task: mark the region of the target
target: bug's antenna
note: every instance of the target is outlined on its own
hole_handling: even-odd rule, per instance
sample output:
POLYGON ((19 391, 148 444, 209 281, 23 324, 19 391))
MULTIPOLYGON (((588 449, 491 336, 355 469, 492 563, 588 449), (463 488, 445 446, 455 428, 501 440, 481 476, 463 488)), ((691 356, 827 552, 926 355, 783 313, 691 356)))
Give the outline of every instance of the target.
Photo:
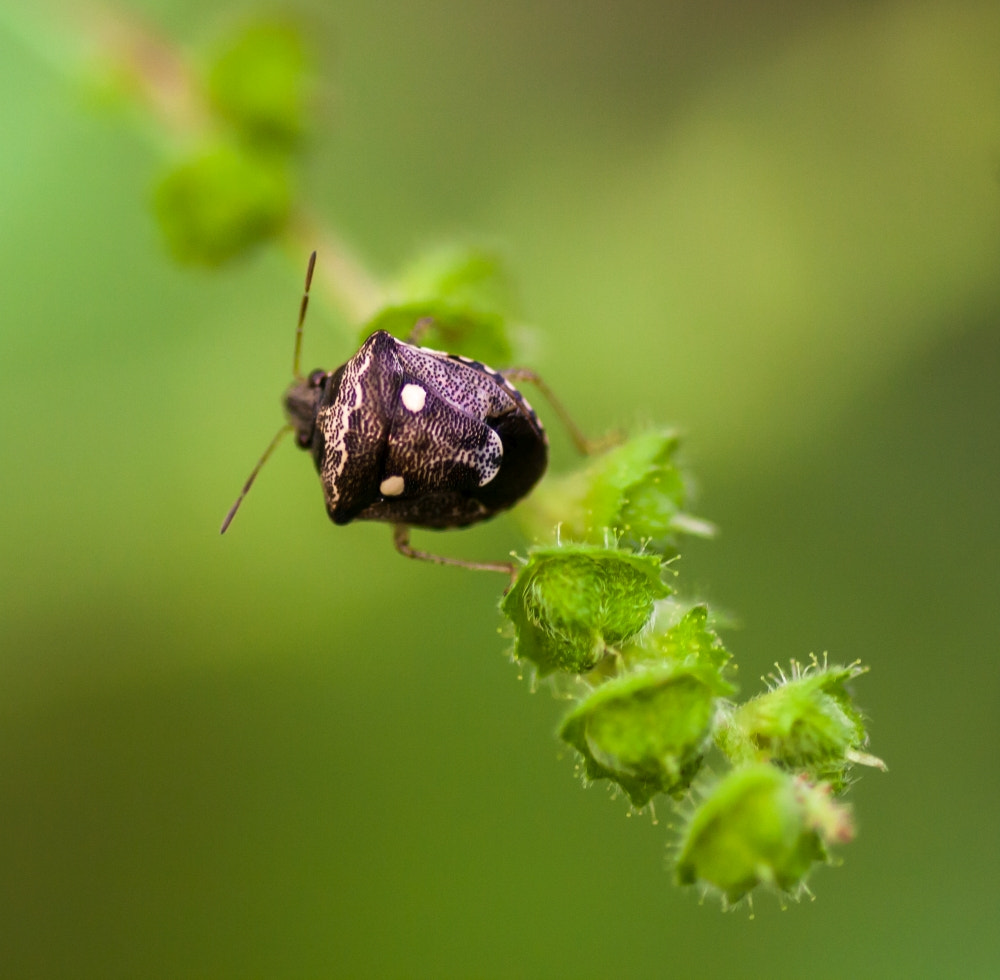
POLYGON ((301 300, 295 338, 293 361, 293 376, 297 381, 303 378, 300 367, 300 358, 303 328, 308 306, 310 289, 316 262, 317 252, 313 251, 309 258, 305 280, 304 290, 301 300))
POLYGON ((237 511, 250 489, 257 475, 274 450, 286 434, 292 430, 292 425, 286 424, 277 432, 249 475, 238 497, 227 514, 220 529, 220 534, 224 534, 234 518, 237 511))

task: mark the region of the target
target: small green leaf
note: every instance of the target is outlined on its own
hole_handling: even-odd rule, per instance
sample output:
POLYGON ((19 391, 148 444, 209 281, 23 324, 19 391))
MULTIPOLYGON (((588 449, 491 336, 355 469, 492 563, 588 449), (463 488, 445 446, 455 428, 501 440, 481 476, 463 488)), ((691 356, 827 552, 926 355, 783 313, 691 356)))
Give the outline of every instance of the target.
POLYGON ((259 22, 250 25, 224 43, 216 54, 209 68, 207 82, 209 99, 216 112, 234 127, 241 138, 261 149, 284 151, 300 140, 304 129, 307 79, 307 60, 302 39, 298 31, 287 23, 259 22))
POLYGON ((532 509, 536 527, 550 527, 560 523, 562 535, 576 541, 601 542, 609 529, 618 536, 622 548, 645 548, 669 557, 677 553, 678 536, 683 533, 710 535, 714 530, 710 524, 693 518, 684 511, 688 496, 685 478, 675 459, 680 439, 670 430, 650 430, 636 436, 595 459, 585 468, 559 480, 550 481, 535 498, 532 509))
POLYGON ((712 667, 677 667, 670 665, 637 670, 606 682, 589 693, 563 721, 559 735, 582 755, 588 779, 606 778, 619 784, 636 807, 643 807, 655 793, 666 793, 679 797, 686 791, 701 764, 702 756, 710 741, 720 683, 712 667))
POLYGON ((683 833, 676 872, 681 885, 700 883, 717 889, 727 902, 737 902, 760 884, 768 884, 796 896, 804 886, 807 875, 816 864, 827 861, 826 843, 850 839, 851 829, 848 811, 831 801, 827 793, 768 764, 759 764, 729 772, 695 811, 683 833))
POLYGON ((286 170, 272 161, 249 154, 229 145, 221 145, 180 163, 167 173, 155 190, 154 207, 160 226, 175 257, 181 262, 215 266, 245 252, 276 234, 286 221, 290 206, 290 187, 286 170))
POLYGON ((543 676, 557 670, 580 673, 591 670, 608 650, 633 638, 646 626, 652 615, 655 601, 671 592, 661 579, 661 560, 657 557, 581 545, 534 550, 500 608, 513 624, 515 632, 515 658, 531 660, 543 676))
MULTIPOLYGON (((736 709, 725 729, 720 732, 720 747, 738 762, 753 759, 773 762, 790 770, 808 773, 813 779, 829 781, 838 791, 844 788, 851 763, 859 760, 867 738, 863 717, 846 689, 847 682, 865 671, 859 667, 821 666, 815 661, 804 669, 794 662, 791 677, 780 679, 771 690, 750 700, 736 709)), ((865 756, 872 764, 880 765, 880 760, 865 756)))

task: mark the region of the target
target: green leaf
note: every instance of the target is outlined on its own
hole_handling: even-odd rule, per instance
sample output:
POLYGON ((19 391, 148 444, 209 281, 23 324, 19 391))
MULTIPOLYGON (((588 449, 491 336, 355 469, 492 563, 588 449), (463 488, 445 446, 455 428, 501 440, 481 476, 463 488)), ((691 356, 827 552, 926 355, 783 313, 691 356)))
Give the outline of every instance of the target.
POLYGON ((661 579, 661 562, 658 556, 640 555, 583 545, 534 550, 510 592, 504 598, 500 607, 515 627, 515 657, 533 662, 542 676, 554 671, 585 672, 593 668, 607 651, 637 635, 651 619, 655 601, 671 592, 661 579))
POLYGON ((711 667, 678 667, 671 665, 638 670, 613 679, 594 689, 565 719, 558 734, 583 756, 585 775, 590 779, 609 779, 619 784, 636 807, 643 807, 655 793, 667 793, 677 797, 685 792, 701 764, 702 757, 710 741, 719 687, 717 675, 711 667))
POLYGON ((815 787, 767 764, 759 764, 729 772, 695 811, 683 833, 676 872, 678 882, 684 886, 698 883, 716 888, 728 903, 738 901, 759 885, 767 883, 796 897, 804 886, 807 875, 816 864, 827 861, 826 843, 850 839, 851 827, 848 812, 833 802, 822 787, 815 787))
POLYGON ((290 187, 286 170, 272 161, 225 144, 208 150, 177 165, 164 176, 154 193, 154 207, 160 226, 175 257, 181 262, 215 266, 246 252, 276 234, 286 222, 290 206, 290 187))
POLYGON ((208 96, 215 111, 235 128, 240 138, 262 149, 285 151, 300 140, 304 130, 307 80, 307 59, 302 39, 298 31, 287 23, 259 22, 250 25, 224 43, 217 52, 209 67, 207 80, 208 96))
POLYGON ((468 246, 450 246, 426 251, 416 258, 399 276, 398 289, 401 296, 408 301, 440 300, 459 308, 495 314, 505 319, 514 313, 513 289, 507 269, 498 255, 479 248, 468 246))

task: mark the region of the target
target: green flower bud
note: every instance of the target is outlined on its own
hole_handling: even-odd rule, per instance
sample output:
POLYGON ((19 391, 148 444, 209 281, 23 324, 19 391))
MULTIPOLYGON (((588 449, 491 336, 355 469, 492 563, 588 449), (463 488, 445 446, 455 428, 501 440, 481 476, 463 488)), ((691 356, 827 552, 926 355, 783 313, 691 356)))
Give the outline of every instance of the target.
POLYGON ((884 767, 880 761, 859 751, 868 742, 863 717, 854 704, 846 687, 847 682, 866 671, 857 664, 848 667, 822 666, 815 660, 805 669, 793 661, 791 677, 782 675, 770 691, 750 700, 736 709, 720 738, 720 746, 735 760, 755 759, 772 762, 794 771, 804 771, 813 778, 827 780, 838 790, 844 788, 847 771, 854 761, 884 767))
POLYGON ((701 764, 702 757, 711 739, 717 697, 726 691, 713 667, 658 666, 639 670, 608 681, 595 689, 564 719, 559 735, 582 755, 587 779, 609 779, 619 784, 635 807, 643 807, 656 792, 679 796, 686 790, 701 764))
POLYGON ((650 550, 666 556, 675 555, 679 533, 692 533, 707 536, 715 532, 710 524, 691 517, 684 512, 688 496, 685 479, 674 458, 680 441, 673 432, 652 429, 633 438, 597 458, 586 469, 549 484, 536 498, 534 523, 547 526, 560 522, 563 536, 573 540, 602 543, 608 530, 619 536, 620 547, 650 550))
MULTIPOLYGON (((717 634, 708 625, 708 609, 704 604, 698 604, 687 609, 673 625, 664 630, 659 626, 663 616, 658 613, 654 631, 644 636, 639 644, 630 650, 630 657, 640 660, 653 659, 667 661, 674 664, 698 664, 713 667, 720 678, 724 669, 732 659, 732 655, 726 650, 717 634)), ((678 616, 681 607, 672 600, 665 606, 674 607, 673 616, 678 616)), ((728 693, 732 693, 732 688, 728 688, 728 693)))
POLYGON ((718 890, 726 902, 737 902, 760 884, 768 884, 797 897, 812 867, 827 860, 826 843, 850 839, 851 827, 848 810, 832 801, 824 787, 816 787, 768 764, 758 764, 729 772, 695 811, 683 834, 676 872, 680 885, 700 883, 718 890))
POLYGON ((513 624, 515 633, 515 658, 531 660, 543 676, 557 670, 580 673, 592 669, 609 648, 614 648, 637 635, 651 619, 655 601, 671 592, 661 579, 661 560, 656 556, 640 555, 582 545, 535 550, 500 607, 513 624))

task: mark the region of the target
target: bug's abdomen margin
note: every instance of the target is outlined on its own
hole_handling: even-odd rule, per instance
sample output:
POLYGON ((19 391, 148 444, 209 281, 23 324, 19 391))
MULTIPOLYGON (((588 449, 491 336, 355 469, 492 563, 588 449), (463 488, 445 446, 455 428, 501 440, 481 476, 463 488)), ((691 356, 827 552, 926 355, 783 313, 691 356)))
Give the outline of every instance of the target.
POLYGON ((493 480, 478 489, 474 495, 492 512, 508 509, 529 493, 545 472, 548 456, 547 442, 541 426, 522 409, 487 421, 500 438, 503 446, 503 457, 500 469, 493 480))

